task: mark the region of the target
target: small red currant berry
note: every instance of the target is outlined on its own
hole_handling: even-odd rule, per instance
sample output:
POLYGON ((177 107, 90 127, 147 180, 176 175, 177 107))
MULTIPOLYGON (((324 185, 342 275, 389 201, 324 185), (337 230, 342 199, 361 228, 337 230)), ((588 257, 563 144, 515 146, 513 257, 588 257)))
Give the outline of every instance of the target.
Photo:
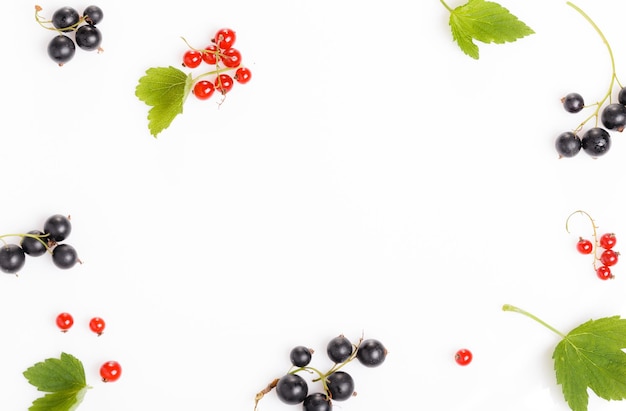
POLYGON ((218 55, 217 46, 213 45, 208 45, 203 52, 203 61, 208 64, 214 65, 217 63, 218 59, 218 55))
POLYGON ((203 60, 203 53, 197 50, 189 50, 184 53, 183 60, 183 65, 186 67, 191 68, 195 68, 199 66, 202 62, 203 60))
POLYGON ((606 280, 614 278, 609 267, 604 265, 603 265, 599 267, 598 267, 596 271, 597 276, 602 280, 606 280))
POLYGON ((599 242, 601 247, 605 249, 609 249, 613 248, 616 243, 616 238, 614 234, 612 233, 606 233, 601 236, 599 242))
POLYGON ((247 68, 243 67, 239 67, 241 68, 237 69, 235 74, 234 79, 241 84, 245 84, 246 83, 250 80, 251 76, 251 71, 247 68))
POLYGON ((90 320, 89 324, 89 328, 95 333, 99 336, 102 335, 103 332, 105 328, 105 322, 102 318, 98 317, 95 317, 90 320))
POLYGON ((215 90, 215 86, 212 82, 205 80, 200 80, 194 85, 193 92, 196 97, 201 100, 205 100, 210 98, 213 94, 215 90))
POLYGON ((610 249, 603 251, 600 257, 600 261, 606 266, 611 266, 615 265, 618 261, 618 259, 619 253, 618 253, 611 249, 610 249))
POLYGON ((220 49, 224 50, 232 47, 235 42, 236 38, 236 33, 231 29, 227 28, 223 28, 218 30, 213 40, 213 41, 220 49))
POLYGON ((122 371, 121 366, 118 362, 114 361, 108 361, 103 364, 100 368, 100 375, 103 382, 113 382, 119 379, 122 371))
POLYGON ((229 92, 232 88, 234 83, 232 77, 231 77, 227 74, 219 74, 214 82, 215 88, 223 94, 225 94, 229 92))
POLYGON ((593 245, 591 241, 580 237, 578 242, 576 246, 578 251, 582 254, 590 254, 593 250, 593 245))
POLYGON ((230 68, 234 68, 238 67, 241 63, 241 58, 242 60, 241 53, 236 49, 231 47, 231 48, 225 50, 222 54, 222 62, 225 66, 230 68))
POLYGON ((74 322, 72 315, 66 312, 64 312, 59 314, 56 318, 56 325, 60 328, 62 332, 67 332, 72 326, 74 322))
POLYGON ((462 366, 465 366, 469 364, 472 360, 473 356, 470 350, 466 349, 459 349, 455 354, 455 359, 456 363, 462 366))

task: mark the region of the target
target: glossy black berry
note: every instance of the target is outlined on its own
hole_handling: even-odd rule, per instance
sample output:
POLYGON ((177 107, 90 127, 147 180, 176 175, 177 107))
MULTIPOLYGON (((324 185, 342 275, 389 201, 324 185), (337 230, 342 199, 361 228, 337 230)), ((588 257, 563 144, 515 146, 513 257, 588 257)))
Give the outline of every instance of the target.
POLYGON ((63 7, 56 10, 52 16, 51 21, 54 27, 64 32, 71 31, 76 27, 71 27, 78 23, 80 19, 79 13, 75 9, 71 7, 63 7))
POLYGON ((63 65, 69 61, 74 57, 76 48, 73 40, 65 35, 59 34, 51 39, 48 45, 47 51, 50 58, 59 65, 63 65))
POLYGON ((604 128, 594 127, 585 132, 581 140, 582 144, 582 148, 585 152, 593 157, 598 157, 603 155, 611 148, 611 141, 609 133, 604 128))
POLYGON ((17 273, 25 264, 25 253, 19 245, 13 244, 3 244, 0 248, 0 268, 4 273, 13 274, 17 273))
POLYGON ((618 94, 618 100, 620 104, 622 104, 626 105, 626 87, 622 87, 624 88, 621 88, 618 94))
POLYGON ((100 7, 93 5, 89 5, 91 6, 86 7, 83 12, 83 16, 88 24, 95 25, 101 22, 103 18, 103 12, 100 7))
POLYGON ((303 367, 307 366, 310 362, 312 358, 312 352, 309 348, 302 346, 296 346, 291 350, 290 355, 290 359, 292 364, 297 367, 303 367))
POLYGON ((100 30, 96 27, 92 25, 83 25, 77 29, 75 36, 75 40, 77 45, 82 49, 88 51, 92 51, 98 49, 100 45, 102 40, 102 36, 100 30))
POLYGON ((353 351, 353 346, 351 342, 345 336, 341 335, 334 338, 328 343, 327 348, 327 354, 331 360, 337 363, 341 363, 349 358, 353 351))
POLYGON ((622 104, 617 103, 613 103, 606 106, 602 111, 601 116, 601 120, 605 128, 611 130, 615 130, 619 132, 623 131, 626 124, 626 107, 622 104))
POLYGON ((281 377, 276 386, 276 392, 279 399, 286 404, 298 404, 304 401, 308 393, 308 386, 305 380, 297 374, 287 374, 281 377))
POLYGON ((68 244, 60 244, 55 246, 52 252, 52 259, 54 264, 59 268, 64 269, 68 269, 73 267, 78 261, 78 256, 76 251, 74 247, 68 244))
POLYGON ((387 351, 383 344, 377 340, 373 339, 369 339, 362 341, 357 352, 357 358, 360 363, 368 367, 375 367, 381 365, 385 360, 387 353, 387 351))
POLYGON ((331 395, 332 400, 337 401, 341 401, 345 400, 349 398, 353 395, 355 387, 353 379, 350 374, 343 371, 337 371, 329 375, 327 379, 327 385, 331 395))
MULTIPOLYGON (((22 238, 20 244, 25 254, 34 257, 43 255, 47 250, 45 244, 47 241, 47 237, 43 237, 39 239, 27 236, 22 238)), ((26 234, 31 234, 39 236, 43 235, 44 233, 38 230, 31 230, 26 234)))
POLYGON ((45 221, 43 229, 44 233, 48 234, 48 238, 53 241, 59 242, 64 240, 68 237, 71 232, 72 226, 69 218, 61 214, 57 214, 50 217, 45 221))
POLYGON ((572 157, 579 153, 582 147, 582 143, 580 138, 574 133, 569 131, 561 133, 556 139, 555 144, 556 150, 560 157, 572 157))
POLYGON ((303 403, 303 411, 332 411, 332 403, 330 398, 326 394, 320 393, 314 393, 307 396, 303 403))
POLYGON ((580 94, 576 93, 570 93, 561 99, 564 109, 568 112, 573 113, 577 113, 581 111, 584 107, 584 99, 580 94))

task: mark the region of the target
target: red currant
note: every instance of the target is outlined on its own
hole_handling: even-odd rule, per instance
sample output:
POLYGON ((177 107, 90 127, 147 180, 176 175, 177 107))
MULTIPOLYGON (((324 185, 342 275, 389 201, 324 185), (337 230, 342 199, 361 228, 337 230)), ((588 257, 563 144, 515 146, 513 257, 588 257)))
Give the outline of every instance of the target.
POLYGON ((201 100, 205 100, 210 98, 213 94, 215 90, 215 86, 212 82, 205 80, 200 80, 194 85, 193 92, 196 97, 201 100))
POLYGON ((582 254, 590 254, 593 250, 593 245, 591 241, 586 239, 584 239, 581 237, 577 243, 576 247, 578 251, 582 254))
POLYGON ((95 317, 90 320, 89 326, 91 330, 99 336, 102 334, 105 328, 105 322, 102 318, 98 317, 95 317))
POLYGON ((210 45, 206 47, 202 57, 204 62, 208 64, 214 65, 218 62, 218 57, 217 46, 213 45, 210 45))
POLYGON ((241 53, 236 49, 231 47, 231 48, 225 50, 222 54, 222 61, 225 67, 234 68, 238 67, 241 63, 241 58, 242 60, 241 53))
POLYGON ((225 94, 229 92, 232 88, 234 83, 232 77, 231 77, 227 74, 219 74, 216 79, 214 83, 215 87, 215 89, 219 90, 222 94, 225 94))
POLYGON ((606 233, 601 236, 599 242, 601 247, 605 249, 611 249, 616 243, 616 238, 614 234, 612 233, 606 233))
POLYGON ((185 67, 191 68, 195 68, 199 66, 202 62, 203 60, 203 53, 197 50, 189 50, 184 53, 183 59, 183 63, 185 67))
POLYGON ((470 350, 466 349, 461 349, 456 352, 455 356, 455 360, 459 365, 464 366, 468 365, 472 360, 473 356, 470 350))
POLYGON ((216 45, 221 49, 224 50, 232 47, 236 39, 236 33, 231 29, 227 28, 223 28, 218 30, 213 40, 216 45))
POLYGON ((57 316, 56 321, 57 326, 62 330, 60 331, 66 332, 71 328, 74 322, 72 315, 66 312, 62 312, 64 313, 61 313, 57 316))
POLYGON ((597 276, 602 280, 612 279, 614 277, 613 276, 609 267, 604 265, 598 267, 596 271, 597 276))
POLYGON ((248 68, 242 67, 241 66, 238 70, 237 68, 234 78, 238 83, 244 84, 248 82, 250 80, 251 76, 251 72, 248 68))
POLYGON ((103 382, 113 382, 119 379, 121 375, 122 370, 120 364, 115 361, 108 361, 103 364, 100 368, 100 374, 103 382))
POLYGON ((609 267, 615 265, 618 261, 618 259, 619 253, 618 253, 611 249, 610 249, 603 251, 600 257, 600 260, 604 265, 609 267))

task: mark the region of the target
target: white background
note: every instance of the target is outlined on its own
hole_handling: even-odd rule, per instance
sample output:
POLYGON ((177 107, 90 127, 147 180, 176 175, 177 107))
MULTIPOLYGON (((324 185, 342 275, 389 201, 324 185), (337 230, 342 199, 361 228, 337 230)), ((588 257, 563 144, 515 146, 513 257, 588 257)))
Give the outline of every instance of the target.
MULTIPOLYGON (((48 59, 45 46, 53 34, 35 23, 33 5, 13 0, 4 6, 1 167, 3 171, 0 233, 17 233, 41 228, 47 216, 58 213, 71 215, 74 229, 67 241, 76 247, 84 263, 69 270, 58 270, 47 257, 29 258, 19 276, 0 276, 0 410, 25 410, 39 394, 21 375, 32 363, 67 352, 82 360, 91 389, 79 409, 86 411, 154 409, 252 411, 255 393, 289 369, 289 350, 297 344, 316 349, 312 365, 326 369, 325 343, 341 333, 356 341, 361 335, 381 340, 390 352, 384 365, 374 369, 349 364, 359 395, 334 407, 343 411, 434 409, 447 410, 569 410, 555 381, 551 357, 558 336, 530 319, 500 310, 504 302, 522 307, 564 332, 591 318, 626 314, 626 270, 618 262, 612 282, 596 279, 590 260, 573 249, 578 236, 591 236, 591 223, 582 216, 573 216, 568 234, 564 220, 579 208, 594 216, 600 232, 616 232, 619 250, 626 235, 622 183, 626 154, 623 137, 614 134, 613 148, 597 161, 584 154, 558 161, 553 138, 575 127, 586 116, 565 113, 558 99, 576 90, 590 103, 604 96, 612 73, 607 50, 593 28, 561 0, 500 1, 537 33, 510 45, 480 45, 480 60, 471 60, 452 42, 446 10, 438 0, 372 2, 315 0, 124 2, 102 0, 103 54, 80 51, 61 69, 48 59), (220 27, 235 28, 244 63, 253 71, 251 83, 235 86, 222 105, 189 97, 180 116, 156 140, 147 132, 147 107, 133 95, 138 80, 150 66, 178 66, 186 47, 180 36, 202 48, 220 27), (99 380, 98 367, 111 358, 123 364, 122 379, 106 385, 99 380), (60 311, 72 312, 77 324, 64 335, 53 322, 60 311), (105 334, 98 338, 87 329, 88 320, 96 314, 108 321, 105 334), (452 356, 462 346, 473 350, 474 360, 467 368, 456 365, 452 356)), ((619 1, 580 0, 576 3, 594 19, 614 47, 618 75, 626 75, 626 47, 619 1)), ((281 404, 273 392, 261 401, 259 411, 297 410, 301 407, 281 404)), ((590 410, 617 410, 624 405, 599 399, 590 394, 590 410)), ((65 4, 81 10, 90 3, 41 2, 44 17, 65 4)))

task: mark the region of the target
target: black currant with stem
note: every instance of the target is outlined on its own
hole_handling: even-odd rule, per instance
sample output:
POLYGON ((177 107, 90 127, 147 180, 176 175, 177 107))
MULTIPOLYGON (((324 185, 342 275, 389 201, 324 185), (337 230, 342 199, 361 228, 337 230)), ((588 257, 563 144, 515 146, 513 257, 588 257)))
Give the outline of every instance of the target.
POLYGON ((598 227, 593 219, 590 214, 585 211, 581 210, 576 210, 570 214, 567 218, 565 227, 567 232, 570 233, 569 224, 571 217, 577 214, 580 214, 586 217, 590 222, 592 227, 593 245, 592 255, 593 257, 593 268, 596 272, 601 264, 600 259, 598 255, 598 251, 600 248, 600 243, 597 231, 598 227))

